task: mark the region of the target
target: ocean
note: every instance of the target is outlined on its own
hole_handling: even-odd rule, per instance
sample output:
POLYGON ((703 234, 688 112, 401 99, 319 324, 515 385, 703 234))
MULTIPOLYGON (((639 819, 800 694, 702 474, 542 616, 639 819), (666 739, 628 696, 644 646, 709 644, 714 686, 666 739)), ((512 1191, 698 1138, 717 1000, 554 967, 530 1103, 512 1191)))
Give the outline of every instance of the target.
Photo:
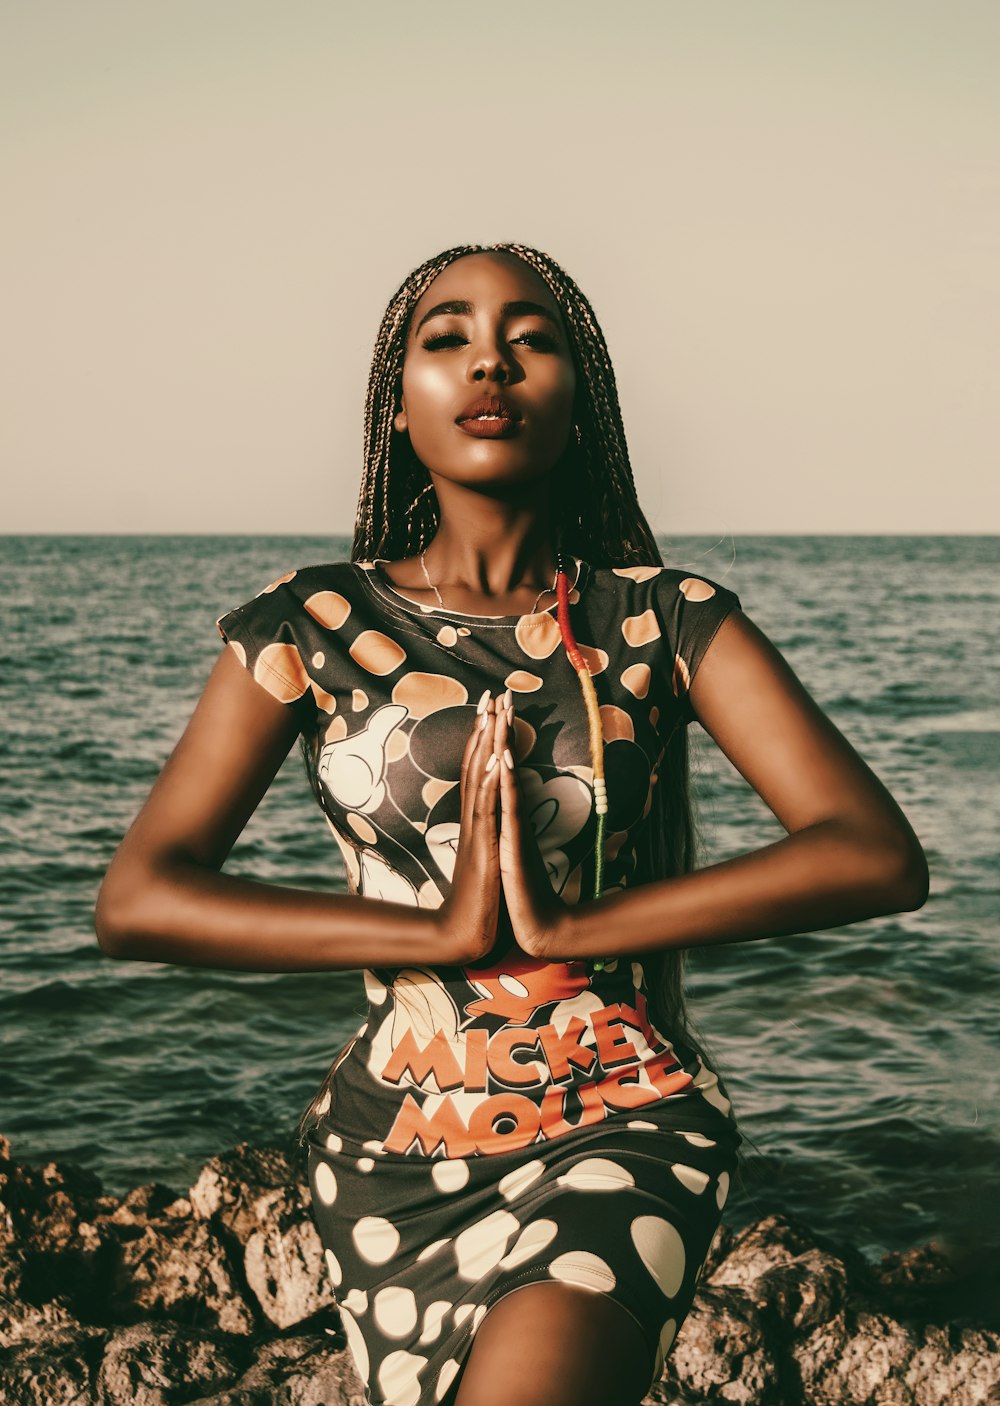
MULTIPOLYGON (((997 900, 1000 841, 1000 704, 994 654, 1000 598, 998 537, 751 537, 660 540, 667 561, 727 583, 842 732, 894 795, 922 841, 931 867, 931 895, 922 910, 808 934, 692 949, 687 963, 691 1012, 730 1089, 749 1155, 724 1212, 733 1228, 775 1211, 799 1215, 817 1232, 849 1239, 871 1257, 934 1239, 959 1258, 1000 1249, 997 1011, 1000 1007, 997 900)), ((98 1173, 113 1194, 154 1179, 184 1191, 206 1158, 238 1142, 286 1141, 338 1048, 362 1020, 366 1004, 360 971, 279 975, 111 961, 98 949, 91 916, 105 868, 184 727, 221 645, 213 620, 292 567, 350 557, 349 539, 210 536, 27 536, 0 538, 3 684, 0 1001, 0 1131, 12 1139, 15 1158, 71 1160, 98 1173)), ((295 747, 227 861, 227 871, 295 887, 334 891, 346 887, 340 855, 313 800, 295 747)), ((693 782, 703 840, 701 863, 712 863, 780 839, 780 824, 703 730, 692 726, 693 782)))

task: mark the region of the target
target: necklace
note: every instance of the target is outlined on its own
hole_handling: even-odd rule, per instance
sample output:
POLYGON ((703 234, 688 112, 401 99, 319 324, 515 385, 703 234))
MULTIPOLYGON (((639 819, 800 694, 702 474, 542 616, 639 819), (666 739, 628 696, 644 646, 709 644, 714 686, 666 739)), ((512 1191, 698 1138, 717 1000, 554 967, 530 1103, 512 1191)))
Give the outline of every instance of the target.
MULTIPOLYGON (((561 548, 557 548, 557 565, 552 587, 542 589, 536 597, 531 610, 528 614, 536 614, 538 603, 542 596, 548 592, 556 594, 559 575, 562 571, 562 557, 561 548)), ((420 552, 420 561, 424 576, 428 584, 433 591, 442 609, 447 609, 437 585, 431 580, 426 566, 424 550, 420 552)), ((582 562, 577 565, 577 574, 574 588, 578 581, 582 567, 582 562)))

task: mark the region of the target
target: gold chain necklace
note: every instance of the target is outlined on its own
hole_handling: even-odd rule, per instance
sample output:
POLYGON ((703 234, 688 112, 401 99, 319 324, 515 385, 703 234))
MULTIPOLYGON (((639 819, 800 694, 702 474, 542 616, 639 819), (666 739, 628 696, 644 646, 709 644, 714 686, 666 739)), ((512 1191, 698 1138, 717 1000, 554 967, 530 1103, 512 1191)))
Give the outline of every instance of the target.
MULTIPOLYGON (((531 610, 528 614, 536 613, 538 603, 543 595, 549 592, 556 593, 556 580, 562 568, 562 557, 561 550, 557 550, 557 565, 552 587, 542 589, 536 597, 531 610)), ((437 586, 430 578, 425 561, 425 554, 422 550, 419 557, 424 576, 429 586, 433 590, 441 608, 447 610, 445 603, 437 586)), ((576 580, 573 584, 574 588, 578 581, 582 565, 582 561, 578 563, 576 580)))

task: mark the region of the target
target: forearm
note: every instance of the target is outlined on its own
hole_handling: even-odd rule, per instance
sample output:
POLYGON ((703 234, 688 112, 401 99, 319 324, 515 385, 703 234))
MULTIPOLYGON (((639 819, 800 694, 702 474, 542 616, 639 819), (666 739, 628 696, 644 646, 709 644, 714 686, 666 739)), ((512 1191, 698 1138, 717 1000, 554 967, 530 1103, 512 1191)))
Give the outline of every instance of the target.
POLYGON ((446 957, 434 911, 347 894, 333 894, 287 888, 248 880, 191 862, 176 861, 158 871, 103 889, 98 901, 94 922, 102 949, 111 957, 222 969, 283 972, 332 970, 442 962, 446 957))
POLYGON ((829 928, 871 917, 920 907, 926 896, 926 866, 901 845, 862 833, 844 822, 831 820, 797 831, 759 850, 674 878, 656 881, 568 907, 549 955, 552 960, 613 956, 714 943, 742 942, 829 928))

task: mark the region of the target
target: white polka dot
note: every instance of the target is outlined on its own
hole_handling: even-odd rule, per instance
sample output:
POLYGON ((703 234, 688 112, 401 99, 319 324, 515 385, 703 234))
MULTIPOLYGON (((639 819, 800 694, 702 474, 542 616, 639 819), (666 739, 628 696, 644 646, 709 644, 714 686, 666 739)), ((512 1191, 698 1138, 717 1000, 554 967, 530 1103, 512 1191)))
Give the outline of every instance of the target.
POLYGON ((446 1393, 458 1372, 460 1365, 455 1359, 448 1359, 443 1365, 439 1373, 435 1393, 435 1401, 440 1402, 446 1393))
POLYGON ((325 1140, 325 1145, 329 1150, 337 1152, 342 1151, 343 1145, 341 1137, 336 1132, 329 1132, 325 1140))
POLYGON ((359 1314, 367 1311, 368 1305, 367 1291, 356 1288, 352 1288, 344 1298, 338 1301, 338 1308, 345 1308, 353 1314, 359 1314))
POLYGON ((677 1331, 677 1324, 675 1319, 671 1318, 666 1321, 659 1335, 655 1359, 652 1379, 649 1390, 653 1388, 660 1379, 668 1351, 672 1345, 677 1331))
POLYGON ((351 1354, 353 1358, 357 1374, 362 1382, 367 1382, 369 1374, 369 1356, 363 1335, 352 1315, 344 1304, 339 1304, 340 1315, 351 1354))
POLYGON ((450 1159, 435 1162, 432 1167, 432 1180, 439 1191, 447 1193, 459 1190, 467 1184, 470 1174, 467 1162, 459 1159, 450 1159))
POLYGON ((331 1249, 326 1248, 324 1252, 327 1265, 331 1281, 335 1288, 341 1284, 343 1276, 341 1267, 335 1255, 331 1249))
POLYGON ((668 1222, 660 1217, 648 1215, 638 1217, 631 1223, 630 1232, 633 1243, 644 1265, 666 1297, 671 1298, 677 1294, 682 1284, 686 1260, 683 1242, 677 1230, 668 1222))
POLYGON ((318 651, 313 654, 311 662, 315 668, 322 668, 325 662, 325 657, 322 651, 318 651))
POLYGON ((315 1186, 318 1197, 327 1206, 332 1205, 336 1199, 337 1191, 336 1179, 330 1167, 324 1162, 320 1162, 315 1168, 315 1186))
POLYGON ((500 1262, 500 1267, 507 1269, 511 1268, 538 1254, 548 1246, 557 1234, 558 1226, 553 1220, 540 1219, 526 1225, 511 1250, 500 1262))
POLYGON ((352 1231, 353 1240, 359 1254, 369 1263, 385 1263, 397 1251, 400 1239, 398 1231, 385 1217, 373 1216, 364 1216, 358 1220, 352 1231))
POLYGON ((687 1189, 696 1194, 703 1192, 710 1179, 709 1175, 703 1171, 683 1164, 674 1164, 671 1168, 674 1175, 687 1189))
POLYGON ((475 1305, 471 1304, 464 1304, 457 1307, 454 1312, 454 1321, 457 1326, 462 1324, 475 1311, 475 1305))
POLYGON ((471 1331, 474 1334, 480 1325, 487 1312, 487 1304, 479 1304, 476 1308, 472 1318, 471 1331))
POLYGON ((596 1190, 600 1191, 613 1190, 635 1185, 633 1177, 627 1170, 611 1160, 603 1158, 587 1158, 574 1165, 565 1173, 557 1178, 557 1184, 580 1190, 596 1190))
POLYGON ((498 1264, 505 1252, 509 1238, 520 1229, 519 1222, 508 1210, 497 1210, 461 1232, 455 1239, 455 1250, 459 1274, 463 1279, 476 1280, 498 1264))
POLYGON ((384 1154, 384 1148, 381 1142, 377 1139, 370 1139, 361 1144, 367 1150, 380 1154, 384 1154))
POLYGON ((386 1406, 416 1406, 421 1393, 418 1372, 426 1365, 428 1358, 399 1349, 388 1354, 382 1362, 378 1371, 378 1383, 385 1398, 386 1406))
POLYGON ((316 1106, 316 1113, 320 1116, 325 1115, 329 1110, 331 1106, 331 1091, 327 1088, 320 1098, 316 1106))
POLYGON ((368 1001, 375 1005, 381 1005, 387 1000, 388 988, 372 971, 365 969, 363 974, 365 990, 368 1001))
POLYGON ((419 1341, 423 1344, 429 1343, 440 1335, 444 1316, 452 1307, 451 1302, 444 1300, 436 1300, 430 1304, 425 1311, 419 1341))
POLYGON ((677 1324, 675 1319, 671 1318, 666 1321, 660 1334, 659 1341, 660 1349, 665 1356, 667 1352, 672 1344, 677 1331, 677 1324))
POLYGON ((421 1261, 430 1257, 442 1247, 450 1243, 450 1237, 446 1237, 433 1242, 420 1251, 416 1260, 421 1261))
POLYGON ((418 1314, 416 1302, 413 1292, 408 1288, 392 1285, 380 1289, 375 1295, 373 1301, 373 1315, 378 1326, 390 1337, 403 1337, 410 1333, 417 1323, 418 1314))
POLYGON ((712 1147, 716 1146, 716 1142, 697 1132, 683 1132, 680 1135, 693 1145, 701 1147, 712 1147))
POLYGON ((716 1198, 717 1204, 720 1210, 724 1207, 728 1194, 730 1182, 729 1172, 723 1171, 720 1175, 716 1189, 716 1198))
POLYGON ((633 1120, 628 1122, 626 1126, 631 1129, 644 1130, 658 1130, 658 1125, 650 1122, 639 1120, 633 1120))
POLYGON ((509 973, 500 973, 497 979, 498 985, 509 993, 522 998, 529 996, 529 990, 522 982, 509 973))
POLYGON ((615 1286, 616 1277, 605 1261, 598 1256, 586 1251, 572 1251, 559 1256, 550 1263, 549 1271, 552 1276, 562 1281, 597 1290, 607 1291, 615 1286))
POLYGON ((370 1172, 374 1167, 375 1163, 373 1158, 369 1157, 365 1157, 358 1159, 357 1164, 358 1170, 365 1172, 370 1172))
POLYGON ((521 1166, 504 1175, 498 1183, 498 1189, 505 1199, 512 1200, 518 1196, 542 1174, 545 1168, 544 1162, 536 1159, 521 1166))

